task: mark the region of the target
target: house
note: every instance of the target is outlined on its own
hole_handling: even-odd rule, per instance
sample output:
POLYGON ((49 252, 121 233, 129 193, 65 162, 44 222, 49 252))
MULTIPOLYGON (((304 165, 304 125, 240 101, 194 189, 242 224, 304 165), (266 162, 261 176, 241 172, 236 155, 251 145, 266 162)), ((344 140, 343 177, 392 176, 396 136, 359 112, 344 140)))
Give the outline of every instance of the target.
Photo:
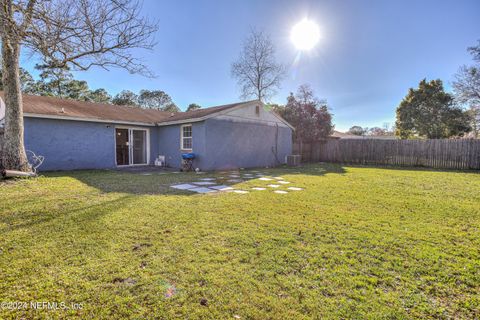
POLYGON ((332 134, 328 137, 335 139, 373 139, 390 140, 394 140, 399 138, 393 135, 355 135, 334 130, 332 134))
POLYGON ((274 166, 285 162, 285 156, 292 153, 292 126, 259 101, 251 101, 213 107, 187 112, 172 113, 133 107, 84 102, 47 97, 23 95, 25 148, 45 157, 41 170, 108 169, 128 166, 153 165, 157 157, 164 156, 167 166, 177 168, 181 166, 181 153, 193 152, 197 155, 193 165, 203 170, 214 170, 244 167, 253 167, 274 166))

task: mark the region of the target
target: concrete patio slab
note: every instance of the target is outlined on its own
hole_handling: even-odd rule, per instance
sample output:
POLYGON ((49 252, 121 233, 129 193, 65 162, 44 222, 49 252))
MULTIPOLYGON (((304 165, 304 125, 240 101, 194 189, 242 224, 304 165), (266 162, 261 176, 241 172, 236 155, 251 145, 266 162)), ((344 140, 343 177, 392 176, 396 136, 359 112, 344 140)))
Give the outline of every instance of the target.
POLYGON ((202 181, 198 182, 192 182, 193 184, 198 185, 206 186, 211 185, 215 185, 215 183, 214 182, 206 181, 202 181))
POLYGON ((188 190, 194 188, 198 187, 197 186, 190 184, 181 184, 177 185, 172 185, 169 187, 181 190, 188 190))
POLYGON ((199 193, 208 193, 217 192, 217 190, 209 189, 211 188, 201 187, 196 187, 198 188, 189 189, 189 191, 193 191, 199 193))
POLYGON ((225 185, 219 185, 215 186, 212 186, 208 188, 213 189, 220 191, 223 191, 232 190, 235 188, 225 185))

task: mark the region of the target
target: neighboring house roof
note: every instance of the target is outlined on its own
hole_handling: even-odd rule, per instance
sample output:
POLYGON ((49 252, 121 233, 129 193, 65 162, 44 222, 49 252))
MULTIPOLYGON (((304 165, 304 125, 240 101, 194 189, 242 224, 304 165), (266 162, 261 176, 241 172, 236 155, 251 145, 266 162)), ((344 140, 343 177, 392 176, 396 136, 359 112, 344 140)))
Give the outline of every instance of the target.
MULTIPOLYGON (((30 117, 65 119, 103 122, 130 123, 152 125, 166 125, 176 123, 183 123, 193 121, 200 121, 220 113, 239 107, 256 102, 256 100, 212 107, 194 110, 194 111, 173 113, 150 109, 143 109, 138 107, 128 106, 119 106, 115 105, 78 101, 51 97, 27 95, 23 95, 23 106, 24 116, 30 117)), ((0 98, 3 98, 3 92, 0 90, 0 98)))
POLYGON ((330 137, 336 138, 339 139, 373 139, 392 140, 397 139, 397 137, 395 136, 389 135, 385 135, 381 136, 381 135, 376 136, 370 135, 361 136, 357 135, 353 135, 348 133, 340 132, 335 130, 331 135, 330 137))
POLYGON ((360 136, 352 135, 347 133, 341 132, 334 130, 334 131, 330 136, 334 138, 339 138, 343 139, 348 138, 354 138, 358 139, 359 138, 363 138, 360 136))

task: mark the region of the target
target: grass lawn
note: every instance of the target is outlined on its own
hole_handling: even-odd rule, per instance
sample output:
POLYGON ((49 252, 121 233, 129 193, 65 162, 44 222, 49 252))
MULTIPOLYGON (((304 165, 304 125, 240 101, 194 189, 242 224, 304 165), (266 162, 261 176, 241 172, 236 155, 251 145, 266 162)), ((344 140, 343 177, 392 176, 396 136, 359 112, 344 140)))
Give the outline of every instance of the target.
MULTIPOLYGON (((319 164, 300 168, 263 170, 272 175, 281 175, 292 184, 280 187, 298 186, 305 190, 276 195, 271 191, 253 191, 248 194, 223 193, 213 194, 194 194, 169 188, 171 183, 195 181, 195 173, 142 175, 112 171, 90 171, 51 173, 37 179, 0 182, 0 302, 26 301, 29 305, 16 311, 0 308, 0 318, 77 318, 92 319, 121 318, 258 319, 379 318, 397 319, 414 318, 457 318, 471 319, 480 317, 480 173, 360 167, 319 164), (29 301, 77 303, 83 307, 79 310, 34 310, 29 301)), ((270 182, 254 179, 239 186, 265 186, 270 182)))

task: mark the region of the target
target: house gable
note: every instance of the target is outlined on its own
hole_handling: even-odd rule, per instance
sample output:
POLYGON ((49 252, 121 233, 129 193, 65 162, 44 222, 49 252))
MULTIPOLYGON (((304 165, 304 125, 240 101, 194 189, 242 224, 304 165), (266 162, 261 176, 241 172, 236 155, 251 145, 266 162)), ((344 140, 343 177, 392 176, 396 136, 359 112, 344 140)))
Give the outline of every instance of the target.
MULTIPOLYGON (((188 117, 188 111, 184 115, 184 119, 170 121, 166 120, 156 124, 162 126, 164 126, 197 122, 204 121, 208 119, 226 120, 234 122, 246 122, 255 123, 274 126, 275 125, 282 127, 288 127, 294 129, 289 123, 267 107, 261 101, 256 100, 228 106, 200 117, 188 117)), ((212 108, 208 108, 203 110, 214 109, 212 108)))
POLYGON ((291 125, 275 113, 267 106, 257 101, 258 102, 253 103, 249 103, 237 108, 231 109, 224 113, 216 115, 212 118, 220 120, 228 120, 234 122, 242 122, 255 123, 274 126, 278 125, 280 127, 289 127, 293 129, 291 125))

